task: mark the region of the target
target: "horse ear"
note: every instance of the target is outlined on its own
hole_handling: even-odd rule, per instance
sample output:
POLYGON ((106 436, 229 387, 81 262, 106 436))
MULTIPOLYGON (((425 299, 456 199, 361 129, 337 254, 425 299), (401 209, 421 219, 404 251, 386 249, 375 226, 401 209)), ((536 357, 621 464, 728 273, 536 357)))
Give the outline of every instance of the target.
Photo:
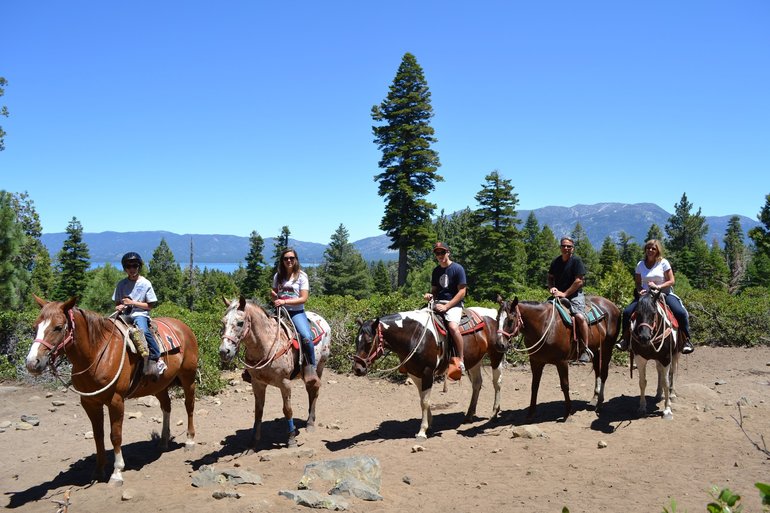
POLYGON ((74 307, 77 302, 78 298, 75 296, 71 297, 67 300, 67 301, 63 303, 62 307, 65 312, 69 311, 70 310, 74 307))
POLYGON ((504 301, 503 297, 498 293, 497 295, 496 302, 501 305, 504 301))
POLYGON ((238 309, 242 311, 245 309, 246 299, 243 295, 240 295, 239 300, 239 305, 238 309))
POLYGON ((45 305, 49 302, 41 298, 34 294, 33 295, 35 300, 40 307, 41 308, 45 306, 45 305))
POLYGON ((229 307, 231 301, 227 299, 224 295, 222 295, 222 299, 225 305, 225 306, 229 307))
POLYGON ((513 300, 512 305, 514 308, 518 303, 519 301, 517 296, 515 296, 513 300))
POLYGON ((355 321, 359 328, 363 326, 365 323, 365 321, 361 318, 360 317, 355 320, 355 321))

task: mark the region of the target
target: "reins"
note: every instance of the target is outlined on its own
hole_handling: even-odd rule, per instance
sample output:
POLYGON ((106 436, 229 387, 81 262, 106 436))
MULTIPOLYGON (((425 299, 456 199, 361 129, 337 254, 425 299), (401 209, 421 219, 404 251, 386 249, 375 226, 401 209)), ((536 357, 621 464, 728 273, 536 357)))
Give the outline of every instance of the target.
MULTIPOLYGON (((281 327, 283 322, 282 317, 285 309, 282 305, 278 310, 276 318, 276 327, 275 336, 266 357, 253 365, 248 363, 245 358, 241 358, 239 354, 241 341, 245 339, 247 334, 250 334, 253 339, 257 342, 256 336, 252 330, 252 325, 250 316, 246 311, 245 306, 243 312, 246 319, 237 339, 231 337, 226 335, 222 337, 232 341, 236 344, 235 354, 239 355, 238 358, 245 368, 255 370, 260 370, 272 364, 275 359, 284 353, 276 349, 277 345, 280 340, 281 327)), ((288 346, 293 338, 297 336, 296 329, 292 323, 288 323, 294 335, 288 333, 288 346)), ((300 351, 300 366, 302 363, 302 351, 300 351)))
POLYGON ((551 315, 547 325, 543 332, 542 336, 531 346, 520 349, 514 346, 516 344, 510 344, 510 342, 517 330, 521 336, 525 336, 521 330, 524 326, 524 322, 518 303, 515 307, 515 311, 517 318, 516 325, 510 334, 502 329, 498 329, 498 335, 502 334, 508 337, 509 341, 509 350, 522 353, 526 352, 530 355, 535 353, 542 349, 546 344, 545 340, 550 331, 552 325, 556 316, 556 307, 555 302, 551 302, 551 315))

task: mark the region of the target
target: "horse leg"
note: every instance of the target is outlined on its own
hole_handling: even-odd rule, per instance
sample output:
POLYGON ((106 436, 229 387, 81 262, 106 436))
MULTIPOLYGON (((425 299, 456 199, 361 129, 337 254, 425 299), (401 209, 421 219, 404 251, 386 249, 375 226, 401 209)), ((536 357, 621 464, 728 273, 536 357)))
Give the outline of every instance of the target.
POLYGON ((540 383, 545 363, 543 362, 536 362, 530 359, 530 363, 532 372, 532 380, 531 399, 529 409, 527 415, 527 419, 529 420, 533 419, 535 415, 537 398, 540 383))
POLYGON ((254 422, 252 430, 252 436, 249 442, 249 448, 256 450, 261 438, 261 428, 266 392, 267 385, 256 380, 257 379, 252 379, 252 389, 255 401, 254 416, 254 422))
POLYGON ((499 414, 500 410, 501 394, 502 370, 502 361, 495 367, 493 367, 493 375, 494 401, 493 405, 492 418, 496 418, 499 414))
POLYGON ((92 477, 92 482, 98 481, 104 477, 105 456, 104 433, 104 413, 102 404, 92 400, 82 397, 81 403, 91 423, 94 441, 96 446, 96 465, 92 477))
POLYGON ((481 363, 479 363, 472 368, 468 372, 469 377, 472 384, 472 397, 465 417, 463 423, 472 423, 475 416, 479 394, 482 387, 483 379, 481 371, 481 363))
POLYGON ((305 384, 308 397, 308 416, 306 426, 306 431, 311 432, 315 430, 316 404, 320 391, 321 383, 321 377, 323 373, 325 362, 319 362, 316 369, 316 373, 319 379, 313 383, 307 383, 305 384))
MULTIPOLYGON (((296 436, 297 431, 294 426, 293 415, 293 410, 291 404, 291 382, 287 380, 284 380, 280 387, 283 403, 283 412, 287 422, 288 439, 287 442, 288 447, 297 447, 296 436)), ((310 394, 309 389, 308 392, 310 394)))
POLYGON ((675 352, 672 358, 671 363, 669 367, 669 395, 671 399, 675 399, 677 397, 675 391, 674 383, 674 379, 676 372, 678 368, 679 352, 675 352))
POLYGON ((646 398, 645 392, 647 383, 646 374, 646 370, 647 360, 637 355, 635 357, 639 379, 640 395, 640 400, 637 414, 641 416, 646 415, 647 411, 646 398))
POLYGON ((670 374, 671 362, 667 367, 658 362, 658 366, 659 382, 662 377, 663 385, 663 397, 664 401, 663 420, 673 420, 673 414, 671 408, 670 385, 669 378, 670 374))
POLYGON ((560 381, 560 386, 564 396, 565 404, 565 416, 564 414, 565 421, 572 413, 572 407, 569 389, 569 367, 567 361, 562 360, 555 363, 556 365, 560 381))
POLYGON ((159 400, 162 413, 162 426, 159 447, 162 450, 167 450, 170 438, 170 423, 171 403, 168 391, 168 387, 155 394, 155 397, 159 400))
POLYGON ((123 398, 117 395, 113 397, 112 403, 108 406, 108 410, 110 422, 110 438, 113 446, 114 456, 114 466, 112 474, 108 483, 112 486, 122 486, 123 483, 122 470, 126 467, 122 455, 122 426, 124 415, 124 405, 123 398))
POLYGON ((589 405, 594 408, 597 412, 601 409, 604 401, 604 391, 609 369, 610 357, 612 349, 612 341, 608 344, 600 345, 598 351, 598 357, 594 358, 593 364, 595 375, 595 382, 594 393, 589 405))
POLYGON ((427 439, 427 431, 430 427, 432 423, 432 414, 430 406, 430 398, 432 386, 432 376, 420 378, 416 376, 412 375, 412 379, 416 386, 419 392, 422 416, 420 428, 415 438, 427 439), (427 388, 422 384, 427 382, 427 388))
POLYGON ((182 371, 180 374, 180 380, 183 387, 185 402, 185 407, 187 415, 187 438, 185 442, 185 450, 188 451, 194 448, 195 444, 194 438, 195 438, 194 416, 195 400, 195 391, 196 387, 195 376, 195 372, 191 372, 191 379, 186 379, 182 371))

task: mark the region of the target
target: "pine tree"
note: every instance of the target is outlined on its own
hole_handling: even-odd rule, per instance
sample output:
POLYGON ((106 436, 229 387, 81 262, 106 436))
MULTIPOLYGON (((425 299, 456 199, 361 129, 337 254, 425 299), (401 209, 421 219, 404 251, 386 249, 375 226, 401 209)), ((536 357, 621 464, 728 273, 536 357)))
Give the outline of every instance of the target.
POLYGON ((378 260, 373 266, 372 272, 374 292, 385 295, 390 294, 393 290, 393 283, 387 266, 383 260, 378 260))
POLYGON ((24 278, 20 288, 20 294, 22 298, 22 304, 32 302, 31 292, 32 288, 32 274, 38 254, 46 250, 41 240, 42 228, 39 217, 34 205, 27 192, 12 194, 13 207, 16 212, 17 221, 22 230, 24 236, 20 251, 20 263, 24 271, 24 278))
POLYGON ((82 307, 91 310, 107 315, 114 311, 114 302, 112 299, 116 284, 125 276, 124 272, 108 263, 103 267, 99 267, 93 270, 87 271, 87 284, 79 302, 82 307))
POLYGON ((599 277, 603 278, 607 273, 611 271, 615 263, 620 261, 619 253, 615 244, 611 237, 607 236, 604 240, 599 253, 599 277))
POLYGON ((392 243, 389 247, 399 251, 397 284, 401 287, 405 282, 408 269, 408 250, 426 247, 433 236, 431 218, 436 205, 424 199, 435 187, 435 183, 444 180, 436 171, 440 165, 438 153, 430 147, 435 142, 434 131, 429 122, 433 115, 428 86, 421 68, 412 54, 405 53, 386 99, 380 104, 372 107, 371 114, 374 121, 383 125, 373 126, 374 141, 383 153, 378 165, 384 171, 374 177, 379 183, 378 195, 386 198, 385 212, 379 227, 386 232, 392 243))
POLYGON ((342 296, 349 295, 357 299, 365 298, 369 296, 373 287, 372 277, 364 260, 361 255, 349 241, 349 231, 341 224, 332 236, 329 244, 324 254, 324 261, 322 265, 323 285, 324 295, 338 295, 342 296))
POLYGON ((158 246, 154 251, 151 259, 148 265, 147 277, 151 282, 160 303, 167 301, 170 302, 176 302, 181 300, 181 291, 183 275, 179 265, 176 261, 173 253, 163 237, 158 246))
POLYGON ((241 293, 248 297, 255 298, 260 296, 262 291, 266 290, 269 285, 267 278, 268 271, 263 257, 264 241, 257 231, 252 231, 249 238, 249 251, 246 257, 246 275, 241 285, 241 293))
POLYGON ((25 237, 21 227, 17 221, 16 213, 13 207, 13 201, 12 194, 0 189, 0 310, 4 311, 18 308, 22 303, 22 292, 27 281, 27 272, 24 268, 21 252, 25 237))
POLYGON ((280 234, 276 237, 274 242, 273 263, 274 267, 277 273, 280 264, 280 260, 281 252, 289 247, 290 247, 290 230, 288 226, 283 226, 280 234))
POLYGON ((51 298, 54 288, 54 277, 52 268, 50 255, 46 247, 41 244, 41 246, 36 255, 31 275, 31 292, 42 298, 51 298))
MULTIPOLYGON (((4 140, 6 133, 0 125, 0 151, 3 151, 5 149, 4 140)), ((5 86, 7 85, 7 81, 4 77, 0 77, 0 97, 4 96, 5 90, 5 86)), ((8 117, 8 108, 4 105, 0 107, 0 116, 8 117)))
POLYGON ((746 282, 748 286, 761 286, 770 287, 770 193, 765 196, 765 203, 757 217, 762 224, 749 230, 748 234, 754 245, 754 252, 747 271, 746 282))
POLYGON ((643 249, 638 243, 633 241, 633 236, 629 235, 625 231, 621 231, 618 236, 618 246, 619 258, 632 277, 635 273, 635 269, 638 262, 644 258, 643 249))
MULTIPOLYGON (((442 210, 434 225, 437 240, 445 242, 452 249, 452 260, 467 261, 469 256, 473 249, 473 238, 475 226, 474 214, 470 208, 466 208, 447 216, 442 210)), ((427 260, 433 262, 430 250, 426 250, 427 260)))
POLYGON ((71 297, 78 297, 82 295, 87 285, 86 272, 89 266, 90 257, 88 248, 83 239, 83 229, 79 221, 74 216, 66 228, 68 236, 57 256, 59 273, 58 282, 53 294, 53 300, 63 301, 71 297))
MULTIPOLYGON (((664 237, 663 232, 657 224, 653 223, 648 230, 647 235, 644 241, 641 241, 640 247, 645 245, 647 241, 652 240, 659 240, 663 245, 664 241, 664 237)), ((645 257, 643 254, 640 259, 645 257)))
POLYGON ((547 225, 540 229, 537 219, 533 211, 529 213, 523 232, 524 243, 526 250, 526 282, 527 286, 535 288, 542 288, 547 286, 547 276, 550 264, 554 257, 559 252, 558 243, 555 236, 552 231, 547 225))
POLYGON ((586 269, 585 283, 594 286, 598 285, 598 279, 601 271, 601 267, 598 254, 592 245, 585 230, 579 222, 577 222, 571 235, 574 241, 574 255, 578 256, 582 259, 586 269))
POLYGON ((494 171, 485 177, 485 183, 475 197, 480 207, 474 211, 474 252, 469 262, 468 285, 472 297, 493 300, 498 295, 510 295, 522 286, 526 265, 526 256, 522 235, 516 227, 520 223, 516 210, 518 199, 509 180, 503 178, 498 171, 494 171))
POLYGON ((729 269, 728 290, 731 294, 738 293, 745 276, 748 258, 748 254, 744 242, 744 234, 741 225, 739 216, 732 216, 729 220, 724 239, 724 254, 729 269))
POLYGON ((704 260, 709 251, 704 239, 708 229, 705 218, 701 214, 701 208, 695 214, 691 214, 692 205, 687 199, 687 195, 683 194, 680 202, 676 205, 674 214, 670 216, 665 227, 667 236, 666 243, 666 250, 673 267, 677 267, 677 271, 686 275, 694 287, 699 288, 696 283, 705 281, 703 276, 698 276, 701 271, 700 265, 704 260))

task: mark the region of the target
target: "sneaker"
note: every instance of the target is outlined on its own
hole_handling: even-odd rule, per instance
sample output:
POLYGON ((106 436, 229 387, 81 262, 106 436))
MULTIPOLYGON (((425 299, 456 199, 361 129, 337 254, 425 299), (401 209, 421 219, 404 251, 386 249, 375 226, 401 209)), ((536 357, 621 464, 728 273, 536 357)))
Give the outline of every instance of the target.
POLYGON ((684 345, 682 350, 682 354, 690 354, 694 351, 694 347, 688 338, 686 341, 685 339, 684 345))
POLYGON ((160 359, 157 361, 158 375, 162 375, 167 368, 167 366, 164 360, 160 359))
POLYGON ((619 350, 620 351, 627 351, 629 348, 629 343, 626 339, 622 339, 621 341, 615 344, 615 349, 619 350))
POLYGON ((580 363, 584 363, 584 364, 592 362, 593 354, 590 349, 586 348, 585 348, 581 354, 578 360, 580 363))

